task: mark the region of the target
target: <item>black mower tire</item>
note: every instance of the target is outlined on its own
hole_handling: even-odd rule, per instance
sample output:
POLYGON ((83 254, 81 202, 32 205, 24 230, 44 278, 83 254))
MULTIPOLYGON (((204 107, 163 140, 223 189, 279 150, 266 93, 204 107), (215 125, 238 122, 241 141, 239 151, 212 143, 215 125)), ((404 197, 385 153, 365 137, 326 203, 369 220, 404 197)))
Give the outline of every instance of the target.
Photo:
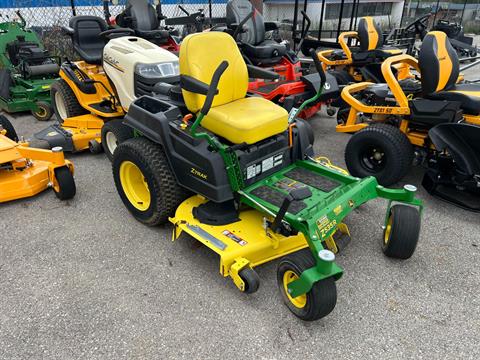
POLYGON ((247 294, 251 294, 257 291, 259 287, 260 283, 260 281, 259 277, 257 273, 254 269, 247 267, 243 269, 239 272, 240 279, 241 278, 245 283, 245 287, 243 291, 243 292, 247 294))
POLYGON ((277 269, 277 282, 282 297, 286 305, 294 315, 305 321, 312 321, 317 320, 326 316, 335 308, 337 300, 337 293, 335 279, 332 277, 326 278, 315 283, 309 292, 305 294, 306 298, 306 302, 303 307, 299 307, 294 304, 287 293, 284 283, 284 276, 288 276, 288 272, 292 272, 299 277, 303 271, 315 266, 316 264, 310 249, 306 248, 292 254, 288 255, 281 259, 277 269))
POLYGON ((412 256, 416 248, 420 234, 421 224, 421 218, 419 210, 417 208, 410 206, 397 204, 391 207, 388 222, 383 234, 382 250, 386 256, 399 259, 407 259, 412 256))
POLYGON ((348 142, 345 151, 345 160, 347 168, 351 175, 362 178, 369 176, 374 176, 380 185, 387 186, 391 185, 401 180, 408 172, 412 164, 414 157, 414 149, 407 136, 394 126, 386 124, 372 124, 353 135, 348 142))
POLYGON ((12 124, 4 115, 0 115, 0 125, 5 131, 6 129, 6 137, 16 142, 18 141, 18 136, 12 124))
POLYGON ((5 98, 3 99, 7 100, 11 98, 11 87, 13 83, 11 73, 9 69, 0 69, 0 97, 5 98))
POLYGON ((113 153, 118 145, 134 136, 133 129, 123 123, 123 119, 115 119, 109 121, 105 123, 101 130, 101 143, 104 151, 108 159, 112 161, 113 157, 113 153), (113 141, 115 141, 115 145, 110 144, 113 141))
POLYGON ((53 112, 54 112, 59 122, 63 122, 67 118, 87 114, 87 112, 80 104, 73 91, 65 80, 60 79, 51 85, 50 93, 51 95, 53 112), (57 92, 63 100, 65 113, 64 116, 61 115, 58 109, 57 103, 57 92))
POLYGON ((36 111, 31 110, 31 113, 37 120, 42 121, 47 121, 52 117, 53 113, 51 105, 48 103, 43 101, 39 101, 35 103, 37 104, 36 105, 39 109, 36 111))
POLYGON ((163 148, 159 145, 151 141, 144 137, 137 137, 129 139, 118 146, 113 155, 112 168, 115 185, 122 201, 135 219, 149 226, 155 226, 167 223, 169 217, 174 215, 176 209, 184 200, 190 196, 188 191, 183 188, 178 184, 169 164, 163 148), (150 198, 150 203, 148 208, 144 210, 140 210, 131 203, 126 194, 123 188, 120 176, 121 165, 126 162, 133 163, 140 171, 147 185, 150 198))
POLYGON ((59 189, 58 193, 54 188, 55 195, 61 200, 66 200, 70 199, 74 197, 76 193, 76 187, 75 183, 74 178, 68 166, 63 166, 58 168, 54 169, 55 176, 58 183, 59 189))

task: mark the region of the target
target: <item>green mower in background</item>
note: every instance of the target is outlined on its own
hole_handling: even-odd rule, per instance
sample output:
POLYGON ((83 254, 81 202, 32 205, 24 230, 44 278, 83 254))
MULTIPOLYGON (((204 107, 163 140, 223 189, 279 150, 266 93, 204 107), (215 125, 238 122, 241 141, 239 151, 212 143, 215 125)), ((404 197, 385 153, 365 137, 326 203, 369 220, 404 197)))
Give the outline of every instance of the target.
POLYGON ((49 120, 52 115, 50 100, 50 86, 58 77, 60 58, 51 56, 44 48, 39 38, 35 32, 26 28, 26 22, 18 10, 17 13, 19 20, 0 23, 0 108, 9 113, 30 111, 35 118, 41 121, 49 120))

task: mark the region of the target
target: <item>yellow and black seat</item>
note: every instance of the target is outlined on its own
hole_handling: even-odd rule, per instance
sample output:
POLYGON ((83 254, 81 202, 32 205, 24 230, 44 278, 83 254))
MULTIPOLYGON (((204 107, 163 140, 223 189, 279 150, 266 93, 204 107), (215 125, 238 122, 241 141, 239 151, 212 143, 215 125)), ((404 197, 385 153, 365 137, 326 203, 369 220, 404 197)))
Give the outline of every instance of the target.
POLYGON ((424 39, 419 54, 419 66, 421 73, 422 91, 427 98, 439 100, 457 101, 461 103, 461 107, 465 114, 476 115, 480 115, 480 85, 476 84, 457 84, 457 80, 459 75, 459 62, 457 54, 444 32, 438 31, 432 31, 427 34, 424 39))
POLYGON ((402 53, 401 49, 389 48, 384 46, 382 30, 371 16, 361 17, 358 24, 357 33, 360 44, 359 45, 359 52, 352 54, 354 59, 365 56, 370 53, 374 54, 378 57, 388 57, 393 55, 397 55, 402 53))
MULTIPOLYGON (((226 33, 218 32, 207 32, 188 35, 183 41, 180 50, 180 76, 187 76, 208 84, 217 68, 222 62, 227 61, 229 65, 219 80, 218 93, 214 98, 210 109, 202 121, 201 126, 220 137, 225 139, 234 144, 252 144, 285 131, 288 127, 288 114, 286 110, 270 101, 260 97, 246 97, 249 78, 246 64, 233 38, 226 33), (214 43, 216 48, 211 48, 214 43)), ((186 106, 190 112, 197 114, 201 109, 205 101, 206 96, 181 88, 186 106)))

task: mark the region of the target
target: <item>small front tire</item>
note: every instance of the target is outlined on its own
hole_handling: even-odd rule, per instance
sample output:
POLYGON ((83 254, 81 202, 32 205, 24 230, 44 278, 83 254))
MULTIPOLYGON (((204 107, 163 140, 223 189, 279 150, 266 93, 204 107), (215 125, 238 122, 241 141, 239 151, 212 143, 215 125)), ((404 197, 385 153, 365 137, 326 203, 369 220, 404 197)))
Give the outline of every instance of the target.
POLYGON ((54 188, 55 195, 61 200, 66 200, 70 199, 74 197, 76 193, 76 187, 74 179, 72 174, 68 166, 62 166, 54 170, 56 180, 58 184, 58 191, 54 188))
POLYGON ((391 207, 390 212, 385 229, 383 234, 382 249, 385 255, 392 258, 403 259, 407 259, 411 257, 416 249, 419 237, 421 225, 421 217, 418 209, 410 206, 402 205, 395 205, 391 207))
POLYGON ((103 149, 108 159, 112 161, 114 152, 118 145, 127 140, 133 137, 133 130, 128 126, 122 123, 122 119, 114 119, 116 120, 111 120, 105 123, 101 131, 101 141, 103 149))
POLYGON ((244 281, 245 285, 243 292, 249 294, 253 293, 257 291, 259 287, 260 281, 259 277, 256 271, 251 268, 247 267, 247 268, 242 269, 239 273, 240 278, 244 281))
POLYGON ((303 320, 308 321, 312 321, 317 320, 326 316, 333 310, 336 304, 337 294, 335 280, 333 277, 326 278, 315 283, 309 292, 294 298, 289 295, 287 285, 291 282, 299 278, 304 271, 317 265, 310 250, 308 248, 286 256, 280 262, 277 269, 277 282, 283 299, 286 305, 293 314, 303 320))
POLYGON ((52 117, 53 113, 51 106, 49 103, 43 101, 39 101, 34 105, 38 106, 36 110, 32 110, 32 114, 37 120, 42 121, 47 121, 52 117))

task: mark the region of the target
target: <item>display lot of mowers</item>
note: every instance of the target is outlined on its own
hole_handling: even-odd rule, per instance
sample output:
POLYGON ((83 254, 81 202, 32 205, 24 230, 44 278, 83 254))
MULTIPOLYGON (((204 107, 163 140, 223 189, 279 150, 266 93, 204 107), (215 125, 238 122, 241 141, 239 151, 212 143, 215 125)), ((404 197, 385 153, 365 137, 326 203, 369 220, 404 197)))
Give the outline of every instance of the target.
POLYGON ((160 3, 132 0, 117 14, 117 2, 103 2, 104 18, 95 14, 71 16, 61 35, 70 39, 75 58, 56 58, 50 54, 22 16, 0 24, 0 43, 7 30, 15 34, 4 39, 2 60, 12 84, 44 82, 50 93, 35 92, 24 97, 0 101, 0 235, 0 358, 289 358, 293 357, 388 358, 479 358, 480 307, 477 294, 480 283, 480 82, 476 79, 477 63, 464 67, 448 35, 440 30, 428 31, 423 17, 421 42, 414 56, 384 44, 384 34, 373 16, 359 17, 357 31, 343 32, 338 38, 340 49, 305 48, 312 21, 303 10, 304 27, 297 47, 269 32, 280 29, 277 23, 266 21, 248 0, 228 0, 225 18, 208 18, 203 8, 180 17, 165 17, 160 3), (41 105, 54 116, 38 120, 41 105), (281 94, 271 98, 262 88, 281 94))

